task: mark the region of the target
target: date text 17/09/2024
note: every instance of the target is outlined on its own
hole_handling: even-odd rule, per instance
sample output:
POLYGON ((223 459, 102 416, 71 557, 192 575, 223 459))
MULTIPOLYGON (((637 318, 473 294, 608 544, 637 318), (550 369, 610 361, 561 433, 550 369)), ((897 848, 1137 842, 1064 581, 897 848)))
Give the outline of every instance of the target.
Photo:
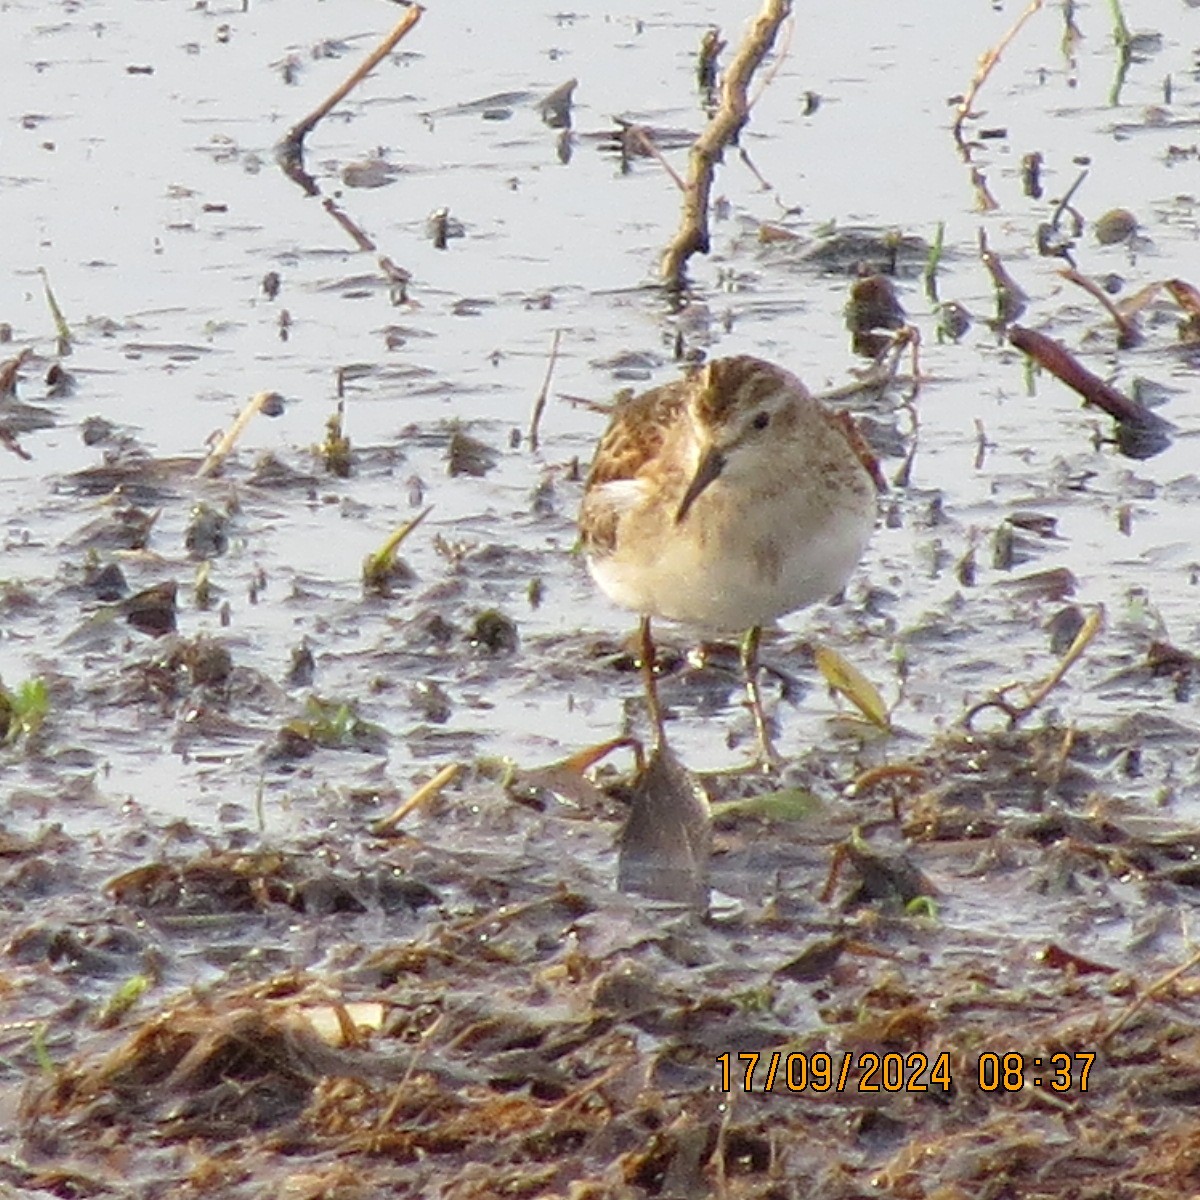
MULTIPOLYGON (((840 1054, 773 1051, 718 1054, 721 1091, 764 1092, 840 1092, 881 1093, 947 1091, 955 1087, 956 1079, 946 1052, 931 1059, 921 1052, 902 1053, 844 1052, 840 1054)), ((1053 1053, 1042 1055, 984 1052, 977 1056, 973 1077, 965 1081, 986 1092, 1017 1092, 1030 1085, 1059 1093, 1088 1091, 1090 1071, 1096 1056, 1095 1052, 1053 1053)))

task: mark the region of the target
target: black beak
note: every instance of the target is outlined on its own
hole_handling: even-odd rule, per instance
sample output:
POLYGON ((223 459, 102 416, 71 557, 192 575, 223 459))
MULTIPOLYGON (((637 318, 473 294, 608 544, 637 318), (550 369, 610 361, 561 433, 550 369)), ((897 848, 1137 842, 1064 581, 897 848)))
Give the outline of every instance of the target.
POLYGON ((720 476, 727 461, 722 451, 711 446, 703 456, 682 498, 675 516, 675 524, 681 524, 694 503, 704 490, 720 476))

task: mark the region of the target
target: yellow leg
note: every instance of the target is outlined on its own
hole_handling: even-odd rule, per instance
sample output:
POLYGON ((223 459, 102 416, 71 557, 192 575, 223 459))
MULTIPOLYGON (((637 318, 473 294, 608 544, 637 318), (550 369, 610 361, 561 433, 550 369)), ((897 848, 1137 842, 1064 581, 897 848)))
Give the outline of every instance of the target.
POLYGON ((783 765, 783 761, 773 745, 762 703, 762 699, 758 681, 758 653, 761 636, 761 626, 754 626, 744 635, 741 648, 741 659, 748 703, 752 714, 759 743, 760 755, 764 769, 775 769, 783 765))
POLYGON ((666 741, 663 716, 658 694, 655 666, 656 654, 651 631, 650 617, 644 615, 640 622, 640 656, 648 708, 653 732, 655 749, 664 746, 666 741))

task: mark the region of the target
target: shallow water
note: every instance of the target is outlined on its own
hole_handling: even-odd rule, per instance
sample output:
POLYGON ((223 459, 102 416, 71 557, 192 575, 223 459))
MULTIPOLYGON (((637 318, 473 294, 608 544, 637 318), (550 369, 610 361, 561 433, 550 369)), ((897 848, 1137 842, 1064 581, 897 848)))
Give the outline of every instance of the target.
MULTIPOLYGON (((654 286, 656 259, 676 226, 680 196, 660 166, 643 158, 622 166, 599 138, 619 115, 666 130, 701 128, 693 51, 710 21, 734 34, 745 8, 735 3, 690 5, 688 17, 613 4, 596 14, 557 13, 535 4, 432 5, 397 54, 307 139, 307 160, 322 189, 412 277, 408 303, 392 304, 375 259, 276 168, 273 146, 374 45, 392 14, 375 5, 257 1, 241 5, 9 4, 0 16, 9 55, 1 146, 7 238, 0 316, 38 357, 24 368, 19 397, 50 412, 54 425, 21 436, 30 461, 0 457, 6 580, 24 585, 36 604, 7 610, 0 645, 0 677, 11 683, 44 672, 62 680, 50 740, 64 772, 95 780, 95 803, 72 814, 86 829, 127 798, 156 817, 245 823, 261 785, 268 830, 306 824, 305 796, 352 787, 405 789, 443 760, 492 754, 540 763, 616 733, 638 682, 590 653, 634 624, 595 593, 572 549, 579 488, 571 464, 586 461, 604 418, 569 402, 672 378, 674 338, 711 354, 753 352, 785 362, 817 389, 842 385, 855 367, 842 321, 849 278, 797 262, 790 245, 759 245, 762 221, 811 239, 829 222, 947 238, 939 289, 979 317, 961 343, 941 343, 917 273, 901 276, 900 296, 923 337, 917 454, 910 488, 899 490, 843 605, 790 616, 775 654, 810 684, 800 706, 781 711, 784 750, 830 743, 838 707, 793 651, 802 634, 837 645, 881 687, 902 730, 925 739, 1003 681, 1044 676, 1055 663, 1043 625, 1063 604, 1009 584, 1028 571, 1069 568, 1079 606, 1105 605, 1108 628, 1047 705, 1058 720, 1112 725, 1136 710, 1180 721, 1180 736, 1146 752, 1125 793, 1195 811, 1194 714, 1162 684, 1120 679, 1156 636, 1186 647, 1195 637, 1195 356, 1178 348, 1165 305, 1138 350, 1119 352, 1096 306, 1035 252, 1034 233, 1087 160, 1089 175, 1073 202, 1088 220, 1119 204, 1139 216, 1137 244, 1102 248, 1085 229, 1075 255, 1083 273, 1121 275, 1126 295, 1156 278, 1200 279, 1192 173, 1198 116, 1194 14, 1175 0, 1129 6, 1130 23, 1162 33, 1114 92, 1118 63, 1103 5, 1078 10, 1083 39, 1065 54, 1061 12, 1047 7, 1017 38, 982 91, 970 129, 1004 130, 972 155, 1000 206, 984 214, 947 127, 980 53, 1004 34, 1020 8, 976 3, 822 5, 803 9, 742 141, 757 175, 732 153, 720 173, 713 253, 692 263, 692 302, 677 312, 654 286), (75 636, 91 606, 69 588, 86 552, 81 531, 106 510, 68 479, 105 452, 80 441, 79 421, 101 415, 153 456, 202 456, 206 441, 260 388, 285 395, 285 415, 253 424, 220 481, 168 476, 146 553, 120 555, 133 588, 175 577, 181 584, 180 634, 225 638, 238 666, 281 688, 291 651, 307 638, 321 695, 352 699, 391 735, 386 755, 317 753, 297 774, 263 759, 284 713, 300 711, 307 688, 233 705, 225 736, 198 736, 187 706, 109 703, 121 675, 153 650, 129 630, 95 644, 75 636), (994 294, 976 251, 980 228, 1031 299, 1023 321, 1064 340, 1122 388, 1141 375, 1171 390, 1164 412, 1181 433, 1163 455, 1136 463, 1093 441, 1109 424, 1048 377, 1028 395, 1024 360, 985 325, 994 294), (183 530, 197 500, 232 510, 230 551, 212 564, 218 607, 202 612, 191 599, 183 530), (362 599, 361 560, 426 503, 434 512, 404 548, 419 581, 390 601, 362 599), (55 350, 38 268, 44 268, 74 333, 71 396, 50 398, 41 380, 55 350), (1029 560, 1007 571, 991 566, 992 535, 1012 510, 1053 516, 1053 536, 1029 538, 1029 560), (359 457, 351 480, 326 477, 315 458, 345 368, 346 430, 359 457), (520 653, 491 658, 468 644, 473 616, 494 606, 518 621, 520 653), (454 421, 497 451, 486 477, 447 476, 446 450, 454 421), (512 436, 526 427, 556 330, 562 338, 538 453, 512 436), (570 134, 544 125, 534 102, 571 77, 579 79, 570 134), (275 492, 247 482, 262 450, 315 478, 275 492), (430 727, 408 688, 433 679, 450 694, 450 720, 430 727), (388 187, 346 187, 341 170, 374 157, 397 167, 388 187), (1023 194, 1019 161, 1035 149, 1045 157, 1043 199, 1023 194), (445 206, 464 229, 440 251, 427 233, 428 214, 445 206), (445 647, 429 641, 425 621, 436 611, 455 627, 445 647), (964 587, 954 567, 975 546, 976 584, 964 587), (274 301, 260 287, 270 270, 283 281, 274 301)), ((744 756, 748 721, 737 704, 709 714, 684 706, 671 731, 683 757, 696 768, 729 765, 744 756)), ((7 773, 37 793, 46 769, 13 759, 7 773)), ((890 398, 875 415, 909 435, 890 398)))

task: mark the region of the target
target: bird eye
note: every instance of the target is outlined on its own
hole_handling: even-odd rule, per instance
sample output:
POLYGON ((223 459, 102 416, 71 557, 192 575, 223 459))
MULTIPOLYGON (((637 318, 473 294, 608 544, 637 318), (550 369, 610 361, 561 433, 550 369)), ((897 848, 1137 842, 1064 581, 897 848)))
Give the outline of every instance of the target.
POLYGON ((757 414, 752 421, 752 427, 757 430, 763 430, 769 425, 770 419, 770 414, 764 411, 757 414))

